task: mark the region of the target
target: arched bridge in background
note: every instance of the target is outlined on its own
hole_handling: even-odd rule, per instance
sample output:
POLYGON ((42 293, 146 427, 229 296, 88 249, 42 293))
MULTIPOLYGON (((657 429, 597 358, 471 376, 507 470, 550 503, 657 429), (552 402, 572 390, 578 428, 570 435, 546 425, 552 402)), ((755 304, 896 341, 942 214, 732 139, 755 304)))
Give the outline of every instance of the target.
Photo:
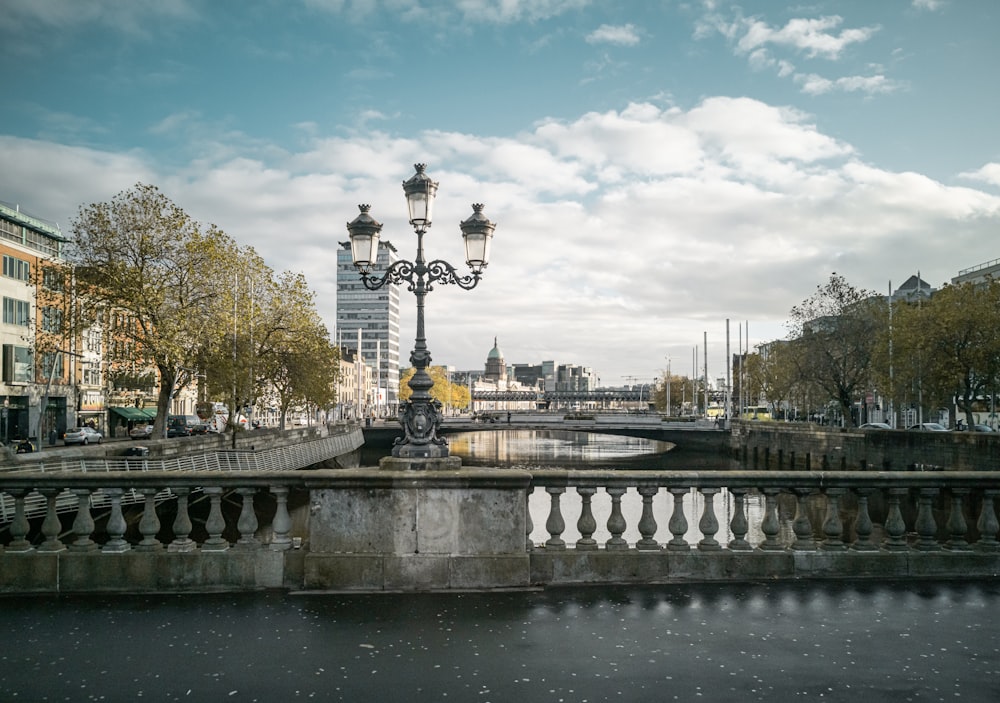
MULTIPOLYGON (((628 436, 672 443, 679 449, 688 450, 728 452, 730 448, 730 432, 709 421, 664 421, 656 414, 582 414, 578 416, 558 414, 532 413, 511 413, 509 423, 506 412, 492 412, 474 420, 470 418, 446 418, 438 433, 443 436, 465 432, 516 430, 567 431, 628 436)), ((364 428, 365 443, 374 446, 390 446, 395 438, 402 435, 402 429, 396 422, 389 421, 364 428)))

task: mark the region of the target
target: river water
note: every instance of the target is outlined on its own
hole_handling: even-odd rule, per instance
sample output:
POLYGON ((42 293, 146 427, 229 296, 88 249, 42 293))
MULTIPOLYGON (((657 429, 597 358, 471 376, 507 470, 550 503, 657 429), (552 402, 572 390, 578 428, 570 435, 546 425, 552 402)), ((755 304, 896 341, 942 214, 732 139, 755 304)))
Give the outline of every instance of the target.
POLYGON ((840 702, 960 701, 995 703, 1000 699, 1000 630, 993 624, 1000 605, 1000 582, 964 582, 684 584, 623 588, 598 587, 493 593, 411 594, 325 594, 253 593, 0 599, 0 627, 6 638, 0 653, 0 701, 21 701, 166 701, 286 703, 290 701, 540 703, 700 701, 727 702, 816 700, 840 702))

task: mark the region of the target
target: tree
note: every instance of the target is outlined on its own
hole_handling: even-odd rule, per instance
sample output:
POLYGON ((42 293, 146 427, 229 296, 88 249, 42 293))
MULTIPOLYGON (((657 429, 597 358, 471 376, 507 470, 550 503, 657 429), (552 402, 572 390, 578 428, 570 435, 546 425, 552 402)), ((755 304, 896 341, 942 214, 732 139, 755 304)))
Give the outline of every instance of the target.
MULTIPOLYGON (((339 352, 330 341, 328 332, 316 310, 314 296, 302 274, 286 272, 277 277, 253 249, 243 249, 227 273, 229 282, 216 307, 221 311, 220 331, 212 337, 206 337, 200 356, 200 367, 211 370, 207 373, 209 391, 217 397, 228 398, 232 408, 256 408, 264 401, 277 406, 284 426, 288 410, 297 405, 327 406, 333 403, 339 368, 339 352)), ((230 413, 230 428, 238 426, 237 413, 230 413)))
POLYGON ((838 405, 846 424, 850 426, 857 424, 851 411, 855 398, 870 380, 873 354, 878 334, 878 317, 874 311, 880 299, 872 292, 854 288, 843 277, 833 273, 825 286, 818 286, 815 293, 791 310, 789 324, 793 339, 789 343, 789 360, 794 366, 798 378, 813 383, 838 405))
MULTIPOLYGON (((471 399, 468 389, 465 385, 452 383, 449 379, 446 367, 442 366, 429 366, 427 371, 434 383, 431 393, 432 398, 449 407, 468 407, 471 399)), ((408 401, 412 392, 408 384, 415 372, 415 368, 411 367, 402 371, 400 378, 400 387, 399 398, 400 402, 408 401)))
POLYGON ((918 399, 926 404, 951 407, 954 403, 965 416, 969 426, 973 425, 975 405, 993 392, 1000 377, 1000 287, 1000 281, 991 280, 984 284, 946 285, 929 299, 918 304, 899 302, 894 307, 893 335, 896 378, 903 387, 919 388, 918 399))
POLYGON ((748 355, 744 361, 744 371, 751 396, 765 399, 770 406, 773 418, 777 416, 782 401, 789 400, 797 383, 798 375, 790 343, 783 341, 775 341, 759 347, 757 353, 748 355))
POLYGON ((94 314, 102 312, 117 324, 109 325, 106 357, 110 368, 138 375, 151 366, 156 368, 160 380, 154 434, 163 435, 171 398, 182 384, 189 382, 205 340, 218 327, 214 304, 224 288, 223 272, 235 249, 233 242, 213 225, 204 229, 153 185, 138 184, 107 202, 83 206, 72 223, 73 242, 66 257, 74 265, 80 294, 94 314))

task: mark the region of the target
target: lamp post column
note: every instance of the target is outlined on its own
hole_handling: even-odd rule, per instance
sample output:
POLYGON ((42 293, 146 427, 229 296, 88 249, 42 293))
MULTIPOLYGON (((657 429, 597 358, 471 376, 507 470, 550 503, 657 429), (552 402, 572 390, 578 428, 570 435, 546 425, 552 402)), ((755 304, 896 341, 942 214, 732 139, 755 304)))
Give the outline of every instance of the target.
POLYGON ((423 247, 424 228, 417 228, 417 253, 413 270, 415 277, 413 288, 417 310, 415 343, 409 359, 415 370, 408 384, 412 392, 410 399, 400 407, 400 421, 405 431, 405 442, 393 445, 392 452, 393 457, 411 458, 415 457, 440 458, 449 456, 449 449, 445 440, 435 435, 441 421, 440 403, 432 398, 430 391, 435 382, 426 371, 432 359, 426 343, 425 322, 425 300, 428 289, 426 277, 428 272, 423 247))
POLYGON ((391 264, 382 275, 374 275, 371 270, 377 260, 379 242, 382 225, 371 217, 369 204, 359 205, 360 213, 355 220, 347 224, 354 263, 358 269, 364 286, 370 290, 377 290, 385 285, 406 282, 416 298, 417 312, 415 345, 409 357, 415 372, 408 385, 412 392, 410 399, 399 407, 399 417, 405 436, 397 439, 392 449, 392 458, 450 460, 447 441, 435 435, 442 418, 442 404, 433 398, 430 392, 435 383, 427 371, 431 359, 426 342, 424 313, 426 296, 434 283, 456 285, 468 291, 476 286, 488 261, 490 244, 496 225, 483 215, 483 204, 473 204, 474 213, 460 224, 466 252, 466 262, 472 272, 468 275, 460 276, 451 264, 442 260, 427 262, 424 253, 423 238, 431 224, 433 201, 438 185, 426 175, 424 164, 415 164, 416 174, 403 183, 409 211, 409 220, 417 236, 417 253, 414 261, 399 260, 391 264))

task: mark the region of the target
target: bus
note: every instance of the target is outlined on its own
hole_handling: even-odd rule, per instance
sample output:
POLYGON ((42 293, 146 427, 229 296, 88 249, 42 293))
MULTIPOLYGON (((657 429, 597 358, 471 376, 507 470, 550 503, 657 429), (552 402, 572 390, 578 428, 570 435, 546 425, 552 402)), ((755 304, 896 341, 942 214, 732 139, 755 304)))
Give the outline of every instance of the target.
POLYGON ((744 408, 741 417, 744 420, 773 420, 770 409, 765 405, 758 405, 756 406, 748 406, 744 408))

